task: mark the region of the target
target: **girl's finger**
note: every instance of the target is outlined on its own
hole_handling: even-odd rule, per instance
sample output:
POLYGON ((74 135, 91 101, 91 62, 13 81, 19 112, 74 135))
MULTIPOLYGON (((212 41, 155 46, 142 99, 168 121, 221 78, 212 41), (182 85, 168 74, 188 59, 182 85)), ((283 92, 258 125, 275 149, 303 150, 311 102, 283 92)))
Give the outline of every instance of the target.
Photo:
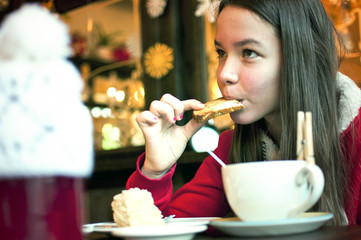
POLYGON ((175 111, 172 105, 169 104, 165 102, 156 100, 151 103, 149 111, 155 115, 156 117, 165 119, 166 120, 170 123, 175 123, 177 119, 176 119, 175 115, 175 111))
POLYGON ((165 94, 161 99, 161 101, 167 103, 172 106, 174 110, 175 120, 181 120, 185 111, 194 110, 199 110, 204 108, 204 104, 197 100, 193 99, 192 99, 181 101, 175 97, 169 94, 165 94))
POLYGON ((173 118, 174 122, 183 118, 184 110, 184 105, 182 101, 175 97, 170 94, 164 94, 160 100, 160 101, 168 104, 172 107, 174 112, 174 116, 173 118))
POLYGON ((149 111, 144 111, 142 112, 136 116, 136 120, 139 126, 140 125, 151 125, 156 124, 159 120, 160 119, 151 112, 149 111))
POLYGON ((185 111, 192 110, 200 110, 204 108, 206 106, 203 103, 197 100, 193 99, 188 99, 190 100, 186 100, 182 101, 183 105, 184 105, 184 109, 185 111))

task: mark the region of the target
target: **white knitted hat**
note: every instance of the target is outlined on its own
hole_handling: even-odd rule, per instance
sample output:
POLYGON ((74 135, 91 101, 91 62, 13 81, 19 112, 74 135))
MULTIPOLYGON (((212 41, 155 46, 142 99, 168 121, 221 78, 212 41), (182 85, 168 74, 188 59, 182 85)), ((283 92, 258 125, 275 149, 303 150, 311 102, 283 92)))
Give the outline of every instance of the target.
POLYGON ((71 54, 70 41, 67 26, 54 15, 38 4, 26 4, 18 10, 10 14, 4 21, 0 29, 0 177, 43 176, 64 176, 85 177, 91 174, 93 166, 93 128, 91 116, 87 108, 81 101, 81 94, 83 83, 80 74, 71 62, 66 59, 71 54))

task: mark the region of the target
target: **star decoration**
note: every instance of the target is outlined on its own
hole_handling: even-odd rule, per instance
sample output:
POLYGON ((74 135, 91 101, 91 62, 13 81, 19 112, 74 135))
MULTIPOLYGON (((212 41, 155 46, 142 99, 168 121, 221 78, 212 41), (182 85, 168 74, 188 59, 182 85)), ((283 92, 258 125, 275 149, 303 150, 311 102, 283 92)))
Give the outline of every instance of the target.
POLYGON ((154 78, 159 79, 166 75, 174 67, 173 64, 174 57, 173 54, 173 49, 166 45, 161 43, 156 43, 156 44, 148 49, 144 56, 144 60, 145 72, 150 76, 154 78))

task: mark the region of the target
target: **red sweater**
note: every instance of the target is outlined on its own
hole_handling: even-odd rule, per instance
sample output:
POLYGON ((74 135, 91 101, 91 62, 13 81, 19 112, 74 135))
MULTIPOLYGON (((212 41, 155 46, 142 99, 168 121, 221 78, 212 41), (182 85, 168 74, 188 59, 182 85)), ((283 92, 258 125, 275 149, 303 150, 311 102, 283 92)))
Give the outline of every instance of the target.
MULTIPOLYGON (((156 204, 162 212, 165 217, 173 213, 178 217, 223 217, 230 212, 230 207, 227 201, 222 184, 221 171, 221 166, 212 158, 208 157, 204 160, 193 179, 188 183, 183 186, 173 195, 172 177, 175 171, 176 165, 173 166, 167 174, 160 179, 155 180, 148 178, 141 173, 140 169, 144 162, 145 155, 143 153, 138 159, 136 171, 132 174, 127 183, 127 189, 134 187, 138 187, 142 189, 146 189, 151 192, 156 204)), ((345 151, 349 153, 347 161, 355 161, 349 180, 349 188, 353 194, 351 198, 347 199, 345 206, 345 210, 350 225, 361 225, 361 133, 361 107, 358 115, 353 122, 341 135, 341 143, 345 151), (353 124, 354 129, 350 128, 353 124)), ((220 135, 218 148, 213 152, 227 163, 232 139, 233 131, 225 131, 220 135)))

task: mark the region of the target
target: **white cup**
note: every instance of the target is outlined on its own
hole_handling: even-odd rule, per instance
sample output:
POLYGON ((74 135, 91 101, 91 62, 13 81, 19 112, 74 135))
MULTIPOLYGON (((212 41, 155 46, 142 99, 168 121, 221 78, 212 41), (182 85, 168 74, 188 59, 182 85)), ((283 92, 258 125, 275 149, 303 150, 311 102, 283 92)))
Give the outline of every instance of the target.
POLYGON ((295 218, 312 207, 318 200, 323 192, 324 184, 324 177, 321 169, 316 165, 312 164, 308 164, 304 161, 298 160, 285 160, 281 161, 269 161, 242 163, 232 164, 222 167, 222 178, 226 196, 232 209, 238 217, 245 221, 273 220, 280 219, 295 218))

